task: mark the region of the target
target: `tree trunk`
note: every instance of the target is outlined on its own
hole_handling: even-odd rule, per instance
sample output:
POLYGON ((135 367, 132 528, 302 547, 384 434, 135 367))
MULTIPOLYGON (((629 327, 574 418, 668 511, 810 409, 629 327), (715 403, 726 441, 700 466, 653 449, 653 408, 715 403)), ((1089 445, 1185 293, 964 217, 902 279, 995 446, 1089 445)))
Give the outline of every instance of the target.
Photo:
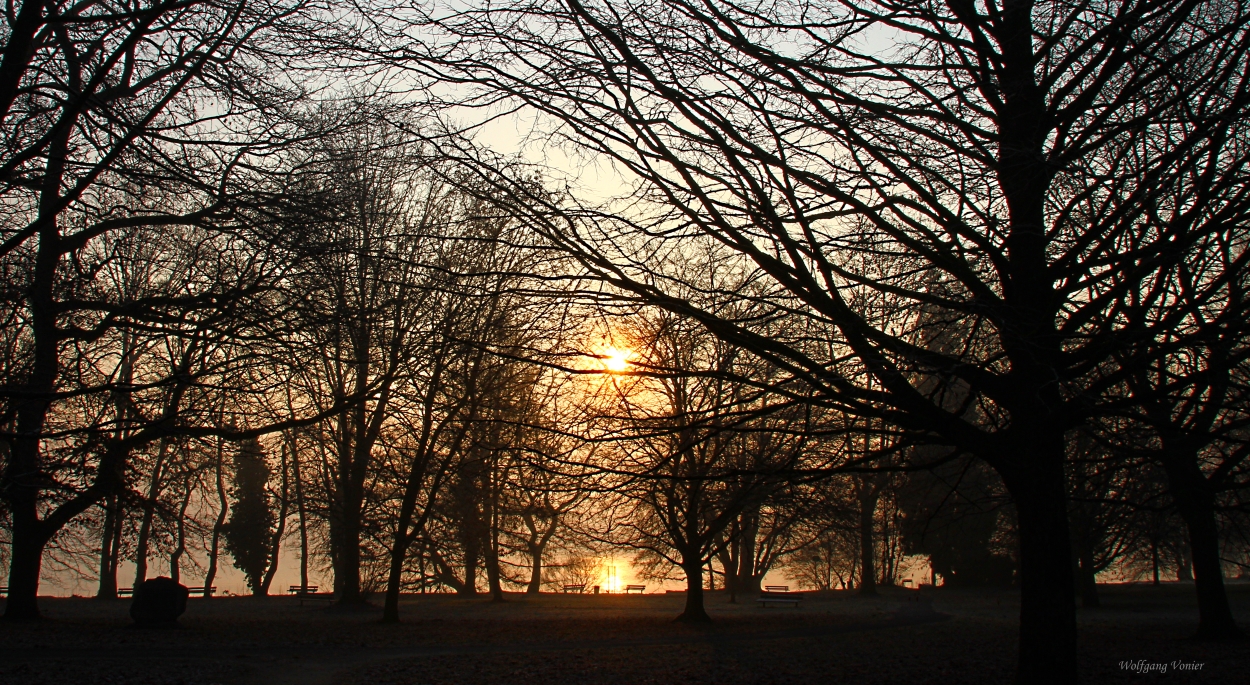
POLYGON ((299 458, 298 443, 296 439, 292 446, 292 457, 294 473, 299 526, 301 554, 300 559, 300 586, 304 588, 308 587, 308 543, 306 511, 302 485, 302 472, 299 458))
POLYGON ((289 442, 282 446, 280 459, 281 479, 281 491, 277 524, 271 540, 269 559, 269 565, 264 575, 257 593, 258 596, 268 596, 270 587, 278 569, 281 545, 285 532, 285 527, 289 509, 290 477, 288 455, 289 442))
POLYGON ((1192 567, 1192 557, 1189 546, 1181 544, 1175 556, 1176 562, 1176 580, 1179 582, 1191 582, 1195 580, 1192 567))
POLYGON ((208 561, 208 566, 204 582, 204 597, 212 597, 210 589, 214 583, 219 561, 220 540, 227 520, 229 509, 229 502, 225 485, 224 462, 224 441, 219 437, 217 448, 216 488, 219 500, 219 512, 213 526, 208 561))
POLYGON ((759 594, 762 575, 756 567, 757 539, 759 524, 758 513, 753 513, 748 518, 743 528, 741 545, 737 567, 736 590, 744 593, 759 594))
POLYGON ((423 545, 418 552, 418 570, 420 581, 420 593, 424 595, 427 593, 427 588, 428 584, 426 578, 426 558, 423 545))
MULTIPOLYGON (((362 514, 364 495, 364 484, 372 446, 369 440, 365 406, 357 406, 340 418, 341 441, 340 449, 338 526, 332 526, 332 543, 336 549, 333 555, 337 604, 361 604, 365 602, 360 583, 361 558, 362 514)), ((356 387, 367 387, 367 374, 362 371, 356 387)))
POLYGON ((702 578, 703 568, 701 561, 697 556, 691 561, 686 561, 681 565, 686 574, 687 586, 685 607, 683 613, 677 617, 677 621, 693 623, 706 623, 712 621, 705 610, 702 578))
POLYGON ((121 521, 118 515, 119 503, 119 498, 115 494, 106 499, 104 504, 105 518, 101 534, 101 549, 99 573, 99 582, 96 599, 117 599, 117 586, 116 565, 114 558, 117 548, 115 542, 115 528, 120 532, 121 521))
MULTIPOLYGON (((106 516, 101 537, 101 559, 98 589, 96 599, 117 599, 117 571, 120 554, 120 540, 124 518, 121 509, 121 500, 117 494, 111 494, 105 501, 106 516)), ((121 352, 117 380, 119 386, 129 386, 133 381, 133 365, 132 361, 133 347, 131 335, 124 331, 121 337, 121 352)), ((125 394, 119 392, 114 395, 115 416, 117 428, 114 438, 123 438, 127 425, 126 418, 130 410, 125 394)))
POLYGON ((1058 454, 1048 454, 1046 449, 1020 449, 1018 470, 1003 473, 1005 483, 1016 505, 1019 531, 1021 604, 1020 641, 1017 682, 1023 685, 1078 682, 1075 593, 1061 444, 1049 446, 1058 454))
POLYGON ((1078 561, 1078 572, 1079 584, 1083 608, 1095 608, 1100 606, 1100 599, 1097 588, 1096 573, 1093 568, 1092 553, 1087 546, 1083 544, 1078 561))
MULTIPOLYGON (((7 464, 0 482, 0 491, 8 501, 11 527, 11 551, 5 619, 32 620, 40 618, 37 599, 43 549, 47 541, 39 516, 39 499, 44 479, 41 475, 40 460, 40 443, 49 402, 38 399, 29 399, 20 403, 17 413, 16 429, 17 437, 11 441, 7 464)), ((56 346, 41 342, 36 325, 36 372, 42 366, 43 375, 53 374, 44 381, 31 383, 27 386, 45 394, 51 392, 57 367, 56 346)), ((42 332, 48 341, 55 340, 54 319, 45 322, 53 327, 42 332)), ((49 295, 49 316, 53 317, 49 295)))
MULTIPOLYGON (((423 515, 414 521, 419 486, 426 467, 414 464, 410 473, 396 528, 390 562, 382 622, 387 623, 399 623, 398 606, 403 567, 409 547, 426 525, 430 511, 428 505, 423 515)), ((421 577, 422 593, 425 592, 424 557, 422 557, 421 577)), ((437 489, 442 480, 442 470, 434 481, 433 489, 437 489)), ((445 568, 441 558, 437 558, 438 565, 445 568)))
MULTIPOLYGON (((425 455, 420 463, 415 462, 411 465, 393 540, 382 622, 387 623, 395 623, 399 622, 398 606, 403 568, 410 545, 424 529, 431 510, 428 504, 423 514, 414 521, 419 488, 427 469, 429 456, 427 449, 431 426, 428 417, 423 432, 420 452, 425 455)), ((431 486, 431 491, 437 491, 446 470, 440 470, 431 486)), ((421 592, 425 592, 424 556, 421 556, 421 592)), ((456 443, 458 449, 459 443, 458 439, 456 443)))
POLYGON ((1236 639, 1244 636, 1233 617, 1226 593, 1220 559, 1218 526, 1215 519, 1214 496, 1196 461, 1175 460, 1165 464, 1171 491, 1188 531, 1200 620, 1197 636, 1204 639, 1236 639))
POLYGON ((405 506, 401 512, 394 541, 392 547, 382 619, 382 623, 398 623, 400 619, 398 609, 403 567, 410 539, 408 531, 411 522, 412 514, 411 508, 405 506))
POLYGON ((409 546, 415 533, 409 531, 415 510, 417 495, 417 486, 420 481, 414 466, 405 490, 392 547, 382 622, 387 623, 399 623, 398 606, 403 567, 409 546))
POLYGON ((180 563, 186 549, 186 514, 194 488, 191 482, 188 482, 186 492, 181 502, 176 525, 176 545, 170 556, 170 578, 176 582, 180 582, 180 563))
POLYGON ((279 565, 282 538, 284 537, 287 512, 283 503, 276 528, 271 541, 270 550, 270 562, 256 595, 261 596, 268 596, 279 565))
POLYGON ((762 590, 762 584, 765 573, 762 573, 757 569, 756 573, 750 578, 750 583, 748 586, 748 591, 754 594, 760 594, 762 590))
POLYGON ((528 550, 531 560, 531 576, 526 591, 526 595, 537 595, 541 593, 542 575, 543 570, 542 561, 543 549, 537 545, 529 545, 528 550))
MULTIPOLYGON (((30 313, 32 362, 27 382, 16 389, 15 435, 9 442, 8 461, 0 478, 0 495, 7 500, 12 530, 8 597, 5 610, 5 619, 31 620, 40 618, 37 596, 43 550, 48 538, 39 519, 40 492, 45 485, 40 452, 51 397, 60 374, 60 332, 56 296, 57 274, 63 247, 57 219, 57 208, 69 143, 70 127, 65 125, 50 143, 40 191, 39 208, 40 229, 32 280, 26 294, 30 313)), ((10 94, 0 92, 0 104, 7 108, 10 94)), ((29 17, 38 22, 41 9, 29 17)))
POLYGON ((18 517, 15 513, 13 526, 9 577, 9 590, 4 616, 6 620, 31 620, 41 618, 37 603, 37 595, 44 542, 40 537, 36 526, 27 523, 17 524, 18 517))
POLYGON ((150 479, 147 496, 144 502, 135 556, 135 578, 132 586, 137 588, 146 578, 150 536, 157 503, 160 495, 162 484, 162 473, 169 443, 168 439, 161 439, 159 444, 150 479))
POLYGON ((716 557, 720 561, 725 579, 725 587, 731 604, 737 604, 738 584, 738 569, 739 565, 737 555, 741 551, 740 536, 734 538, 733 542, 727 545, 717 553, 716 557))
POLYGON ((476 586, 479 549, 477 545, 466 541, 465 548, 465 560, 464 579, 462 587, 458 591, 458 593, 466 596, 475 596, 477 592, 476 586))
POLYGON ((501 579, 501 574, 498 550, 493 540, 487 546, 484 556, 484 561, 485 569, 487 573, 488 585, 492 601, 499 602, 504 600, 501 579))
POLYGON ((1153 576, 1153 585, 1158 586, 1160 582, 1159 556, 1158 551, 1158 541, 1152 538, 1151 543, 1152 566, 1153 576))
POLYGON ((880 490, 875 483, 869 483, 867 478, 861 478, 859 523, 860 541, 860 553, 861 569, 859 594, 864 595, 876 595, 875 545, 874 536, 875 512, 880 490))
POLYGON ((428 560, 433 566, 436 583, 445 585, 450 588, 457 594, 464 594, 464 586, 462 581, 456 574, 456 570, 451 567, 429 540, 425 540, 422 548, 424 555, 428 555, 428 560))
POLYGON ((364 601, 360 589, 360 526, 358 520, 345 520, 338 527, 338 535, 334 536, 337 542, 337 550, 334 556, 335 590, 338 604, 358 604, 364 601))

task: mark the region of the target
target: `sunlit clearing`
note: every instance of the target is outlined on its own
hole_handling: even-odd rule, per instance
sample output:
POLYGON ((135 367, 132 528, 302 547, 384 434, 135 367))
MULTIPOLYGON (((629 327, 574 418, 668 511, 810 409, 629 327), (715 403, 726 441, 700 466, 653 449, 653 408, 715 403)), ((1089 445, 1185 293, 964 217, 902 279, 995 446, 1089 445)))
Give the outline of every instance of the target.
POLYGON ((601 356, 603 365, 607 371, 617 373, 624 372, 629 368, 631 361, 635 356, 634 352, 630 350, 623 350, 615 348, 608 348, 603 351, 601 356))

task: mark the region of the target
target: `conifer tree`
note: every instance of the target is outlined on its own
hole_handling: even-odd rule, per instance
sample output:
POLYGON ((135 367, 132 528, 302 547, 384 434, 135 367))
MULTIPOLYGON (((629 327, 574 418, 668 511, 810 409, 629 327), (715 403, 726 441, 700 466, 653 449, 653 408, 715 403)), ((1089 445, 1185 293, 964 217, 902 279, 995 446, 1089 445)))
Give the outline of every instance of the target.
POLYGON ((233 556, 235 567, 243 572, 254 595, 262 594, 262 582, 269 560, 269 544, 275 519, 266 492, 270 471, 264 451, 258 440, 253 438, 243 441, 235 458, 235 471, 233 481, 233 494, 235 503, 232 509, 232 516, 223 531, 227 551, 233 556))

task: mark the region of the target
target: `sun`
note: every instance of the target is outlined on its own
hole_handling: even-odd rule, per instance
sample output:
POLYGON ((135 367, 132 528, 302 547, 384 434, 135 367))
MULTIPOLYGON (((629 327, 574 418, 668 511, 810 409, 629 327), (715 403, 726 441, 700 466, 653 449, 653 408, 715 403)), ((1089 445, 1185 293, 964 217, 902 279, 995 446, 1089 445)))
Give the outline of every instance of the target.
POLYGON ((615 373, 620 373, 628 370, 632 361, 636 355, 632 350, 613 348, 604 349, 601 354, 601 360, 606 370, 615 373))

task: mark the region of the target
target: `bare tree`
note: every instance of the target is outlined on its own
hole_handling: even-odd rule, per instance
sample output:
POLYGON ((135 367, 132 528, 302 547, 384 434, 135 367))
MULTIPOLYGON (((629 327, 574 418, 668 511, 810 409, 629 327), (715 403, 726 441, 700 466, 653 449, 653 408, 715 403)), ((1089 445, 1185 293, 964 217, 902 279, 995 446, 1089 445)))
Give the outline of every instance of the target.
POLYGON ((633 547, 649 556, 661 574, 667 563, 682 569, 686 580, 686 605, 680 620, 708 621, 703 599, 703 569, 728 543, 725 533, 744 511, 766 499, 785 479, 777 475, 795 469, 809 447, 812 413, 754 389, 750 379, 760 371, 746 353, 707 334, 697 323, 661 310, 639 312, 617 326, 620 334, 636 350, 638 374, 609 384, 617 392, 606 409, 608 426, 620 420, 620 428, 608 428, 608 436, 618 431, 623 443, 611 452, 605 467, 620 478, 618 511, 608 520, 604 540, 633 547))
MULTIPOLYGON (((1112 354, 1159 336, 1179 319, 1161 283, 1209 236, 1243 222, 1250 199, 1245 181, 1249 13, 1231 2, 1117 3, 1091 13, 1087 4, 1015 3, 806 2, 748 8, 730 2, 572 3, 527 1, 450 11, 422 28, 452 39, 390 46, 406 67, 476 88, 482 99, 540 111, 553 135, 607 159, 639 182, 631 211, 571 213, 551 202, 538 212, 517 204, 547 234, 620 289, 701 321, 718 335, 769 359, 852 413, 875 415, 993 465, 1012 496, 1018 516, 1022 591, 1019 679, 1026 683, 1076 679, 1076 631, 1064 473, 1065 435, 1105 404, 1108 391, 1145 360, 1112 354), (694 233, 708 235, 741 255, 792 299, 776 306, 828 327, 827 347, 754 334, 739 322, 691 304, 649 273, 659 245, 694 233), (970 330, 969 347, 945 354, 926 349, 917 328, 925 307, 970 330), (975 415, 943 407, 919 387, 933 374, 966 382, 975 415), (899 304, 886 312, 855 305, 851 295, 867 291, 887 295, 899 304)), ((508 184, 486 164, 482 175, 508 184)))
MULTIPOLYGON (((290 296, 301 317, 299 347, 293 351, 303 363, 299 393, 317 408, 343 407, 332 420, 323 423, 319 431, 329 450, 328 511, 336 597, 339 603, 362 603, 362 544, 381 533, 367 509, 376 505, 377 449, 411 373, 410 362, 421 358, 423 311, 433 291, 426 287, 431 271, 423 267, 436 236, 442 192, 421 175, 420 151, 409 134, 383 123, 385 104, 364 100, 341 105, 360 109, 365 114, 314 141, 300 177, 321 205, 335 208, 329 215, 312 214, 318 237, 300 248, 308 257, 308 269, 291 277, 290 296)), ((335 121, 348 110, 329 107, 317 119, 335 121)))
MULTIPOLYGON (((787 558, 817 543, 815 537, 824 533, 817 513, 824 509, 822 499, 830 496, 834 490, 822 487, 834 479, 822 478, 816 483, 790 483, 777 489, 762 501, 747 506, 725 532, 725 543, 718 557, 732 601, 736 601, 739 594, 756 594, 760 592, 763 577, 771 570, 782 564, 787 558)), ((772 436, 763 435, 757 436, 766 439, 772 436)))
MULTIPOLYGON (((441 239, 441 245, 431 250, 430 267, 439 273, 428 282, 431 290, 426 309, 426 328, 419 372, 411 374, 412 412, 420 418, 396 468, 399 479, 400 504, 391 545, 384 621, 398 621, 398 599, 410 544, 424 532, 445 486, 458 485, 461 536, 467 543, 465 580, 459 590, 473 592, 476 583, 470 568, 478 561, 472 545, 482 542, 481 505, 485 504, 488 519, 497 507, 497 487, 490 481, 495 472, 482 458, 497 458, 498 426, 485 438, 477 425, 517 386, 502 377, 488 350, 510 332, 517 303, 507 280, 518 271, 511 265, 501 232, 510 222, 504 217, 496 217, 466 196, 440 196, 442 207, 436 216, 427 207, 426 219, 441 239)), ((497 558, 493 560, 492 592, 500 592, 497 558)))
POLYGON ((1199 636, 1218 638, 1240 635, 1224 588, 1218 512, 1221 501, 1246 487, 1250 443, 1246 441, 1250 371, 1250 332, 1247 322, 1250 311, 1250 252, 1245 231, 1230 227, 1199 240, 1182 264, 1170 275, 1166 288, 1175 316, 1172 325, 1142 344, 1153 358, 1150 364, 1138 366, 1127 380, 1128 405, 1117 420, 1107 421, 1104 439, 1132 460, 1151 459, 1161 466, 1171 495, 1187 529, 1200 616, 1199 636))
MULTIPOLYGON (((120 231, 156 227, 232 231, 260 217, 242 217, 257 201, 266 182, 250 177, 241 187, 233 183, 265 165, 231 166, 248 155, 230 139, 262 148, 285 134, 252 116, 300 95, 285 72, 275 71, 260 43, 275 47, 285 41, 295 62, 306 50, 311 17, 304 2, 249 3, 168 2, 80 4, 31 0, 5 13, 5 41, 0 63, 0 119, 5 151, 0 157, 5 229, 0 237, 0 256, 13 282, 10 314, 27 342, 8 367, 0 422, 8 425, 2 487, 14 530, 6 618, 37 618, 36 600, 43 549, 69 522, 120 487, 130 451, 169 434, 182 419, 178 412, 130 413, 127 419, 134 427, 124 439, 101 439, 88 474, 59 472, 48 458, 50 432, 81 439, 92 427, 68 424, 67 399, 139 390, 112 383, 112 374, 74 378, 78 346, 97 347, 119 330, 151 324, 173 330, 180 316, 201 314, 256 291, 256 272, 189 292, 147 292, 135 299, 116 298, 99 286, 97 265, 109 258, 109 239, 120 231), (216 103, 211 112, 192 103, 210 94, 216 103)), ((145 387, 167 387, 174 379, 146 378, 145 387)))
MULTIPOLYGON (((511 491, 510 506, 523 528, 510 533, 516 544, 529 559, 530 571, 525 593, 535 596, 541 592, 545 570, 545 556, 564 525, 566 516, 580 505, 589 494, 576 477, 570 478, 559 470, 538 466, 518 469, 515 485, 511 491)), ((562 462, 570 461, 562 449, 557 452, 549 442, 536 450, 542 458, 558 454, 562 462)))

